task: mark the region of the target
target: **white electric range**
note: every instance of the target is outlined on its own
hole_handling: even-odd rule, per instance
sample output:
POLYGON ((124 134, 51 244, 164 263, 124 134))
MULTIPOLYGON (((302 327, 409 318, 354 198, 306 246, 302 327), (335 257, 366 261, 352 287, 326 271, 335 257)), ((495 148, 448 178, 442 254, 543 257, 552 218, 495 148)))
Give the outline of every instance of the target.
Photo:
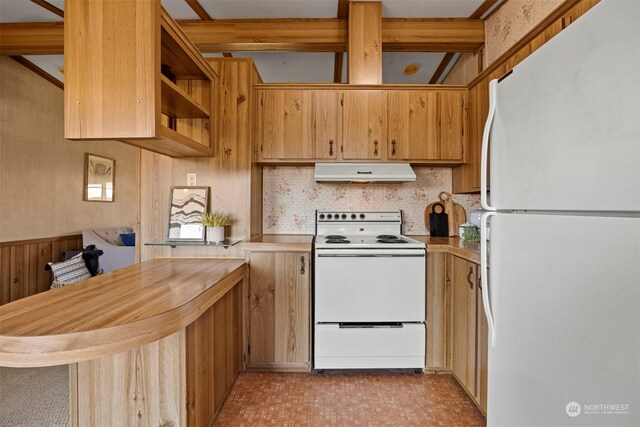
POLYGON ((314 369, 393 368, 425 369, 425 323, 426 245, 421 242, 402 236, 402 211, 362 212, 322 211, 316 212, 316 234, 314 248, 314 369))

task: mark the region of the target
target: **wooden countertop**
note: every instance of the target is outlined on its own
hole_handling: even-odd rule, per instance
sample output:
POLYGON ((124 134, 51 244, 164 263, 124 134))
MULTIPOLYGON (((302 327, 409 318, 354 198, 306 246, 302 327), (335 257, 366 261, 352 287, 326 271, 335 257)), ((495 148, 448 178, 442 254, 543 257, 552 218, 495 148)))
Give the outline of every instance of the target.
POLYGON ((136 348, 168 336, 190 324, 246 275, 247 267, 243 259, 205 259, 166 258, 151 260, 109 273, 63 288, 42 293, 0 306, 0 366, 29 367, 65 364, 98 358, 136 348))
POLYGON ((474 263, 480 264, 480 246, 479 242, 466 242, 458 237, 433 237, 425 235, 415 236, 407 236, 409 237, 427 244, 427 252, 447 252, 474 263))
POLYGON ((314 235, 273 234, 263 234, 241 243, 241 249, 247 251, 273 251, 296 252, 311 252, 314 235))

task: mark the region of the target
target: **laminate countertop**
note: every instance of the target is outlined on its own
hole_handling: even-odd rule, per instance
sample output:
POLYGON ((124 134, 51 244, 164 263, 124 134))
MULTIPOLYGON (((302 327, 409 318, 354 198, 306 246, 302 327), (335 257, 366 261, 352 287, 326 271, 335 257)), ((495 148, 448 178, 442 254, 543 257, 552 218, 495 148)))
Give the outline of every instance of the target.
POLYGON ((314 235, 275 234, 274 234, 263 234, 241 243, 241 249, 247 251, 267 251, 300 252, 308 252, 312 250, 312 244, 314 235))
POLYGON ((27 367, 58 365, 94 359, 136 348, 168 336, 189 325, 247 275, 247 265, 243 259, 216 259, 160 258, 147 261, 68 286, 24 298, 0 307, 0 366, 27 367))
POLYGON ((409 235, 408 237, 424 242, 427 246, 427 252, 432 253, 443 252, 450 253, 473 263, 480 264, 480 246, 479 242, 466 242, 458 237, 434 237, 426 235, 409 235))
MULTIPOLYGON (((255 237, 245 242, 241 242, 241 249, 248 251, 273 251, 296 252, 307 252, 312 250, 313 235, 275 234, 263 234, 255 237)), ((465 259, 471 262, 480 264, 480 246, 478 242, 466 242, 458 237, 433 237, 426 235, 408 235, 412 238, 426 243, 428 252, 447 252, 465 259)))

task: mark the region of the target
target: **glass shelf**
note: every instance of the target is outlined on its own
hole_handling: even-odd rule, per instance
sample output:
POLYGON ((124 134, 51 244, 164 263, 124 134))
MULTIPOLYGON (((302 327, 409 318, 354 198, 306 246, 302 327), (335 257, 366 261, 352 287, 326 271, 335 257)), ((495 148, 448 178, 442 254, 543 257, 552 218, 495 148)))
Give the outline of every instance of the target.
POLYGON ((201 241, 172 241, 154 242, 150 242, 143 244, 146 246, 169 246, 173 248, 180 247, 219 247, 228 248, 234 246, 243 240, 231 240, 227 239, 223 241, 218 243, 201 241))

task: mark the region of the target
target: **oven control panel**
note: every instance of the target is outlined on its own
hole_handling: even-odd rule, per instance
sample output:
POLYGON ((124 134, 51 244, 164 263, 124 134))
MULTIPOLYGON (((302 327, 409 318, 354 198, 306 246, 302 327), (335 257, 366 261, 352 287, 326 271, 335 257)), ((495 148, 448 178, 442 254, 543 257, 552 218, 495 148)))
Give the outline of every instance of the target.
POLYGON ((338 222, 343 221, 354 222, 352 221, 361 222, 402 222, 402 212, 398 210, 399 211, 360 211, 356 212, 350 211, 316 211, 316 222, 338 222))

